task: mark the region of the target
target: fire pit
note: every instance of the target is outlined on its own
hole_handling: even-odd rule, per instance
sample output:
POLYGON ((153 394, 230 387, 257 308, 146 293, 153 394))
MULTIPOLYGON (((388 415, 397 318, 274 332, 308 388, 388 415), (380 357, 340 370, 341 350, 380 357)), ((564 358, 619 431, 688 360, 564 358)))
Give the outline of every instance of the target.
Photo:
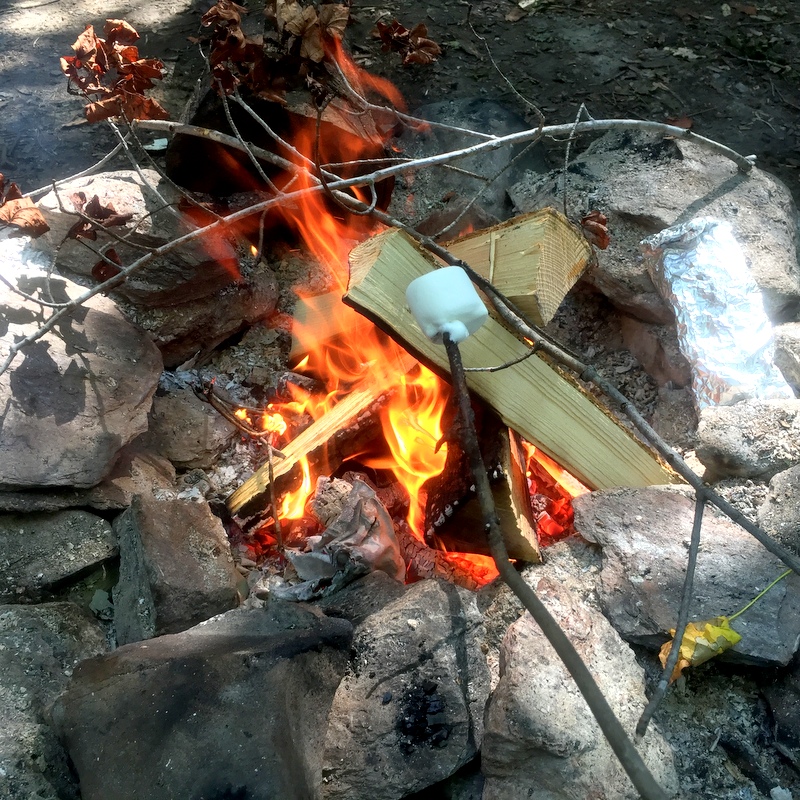
MULTIPOLYGON (((746 158, 663 125, 646 147, 613 133, 564 173, 519 179, 508 189, 518 216, 440 245, 399 220, 413 186, 406 173, 465 155, 450 152, 414 166, 386 144, 400 125, 422 137, 426 127, 376 102, 391 92, 344 58, 338 45, 343 7, 277 4, 276 33, 267 49, 235 5, 222 0, 206 16, 220 123, 208 159, 225 159, 226 197, 189 196, 144 170, 60 186, 34 210, 6 183, 0 208, 24 236, 50 224, 55 272, 23 240, 0 242, 12 269, 4 285, 5 357, 0 530, 5 558, 0 637, 9 679, 51 702, 75 673, 50 715, 18 698, 10 712, 11 729, 38 732, 35 746, 0 747, 10 791, 85 797, 220 796, 353 798, 451 792, 460 780, 487 798, 545 792, 564 797, 645 796, 731 797, 746 784, 770 799, 790 797, 796 725, 789 707, 800 604, 788 511, 796 506, 798 402, 787 395, 700 411, 699 430, 683 423, 689 379, 663 302, 635 261, 639 241, 707 197, 736 195, 741 209, 758 208, 747 191, 783 198, 783 190, 746 158), (453 350, 454 340, 433 341, 406 309, 405 287, 445 263, 467 272, 494 316, 453 350), (263 109, 248 83, 267 65, 294 58, 313 92, 305 106, 288 93, 269 113, 278 141, 258 122, 250 145, 239 136, 263 109), (668 695, 647 734, 643 664, 656 699, 663 690, 654 653, 665 642, 689 690, 668 695), (580 225, 552 209, 567 206, 554 182, 566 183, 566 198, 594 197, 605 213, 582 207, 580 225), (77 600, 115 631, 119 648, 106 654, 98 623, 77 611, 77 600), (782 671, 768 694, 772 718, 756 700, 764 666, 782 671), (733 474, 741 480, 710 486, 688 467, 697 452, 709 481, 733 474), (582 673, 584 663, 614 710, 608 717, 582 673), (728 665, 700 667, 707 648, 728 665), (687 549, 696 580, 683 585, 687 549), (526 616, 498 573, 534 615, 526 616), (750 171, 731 189, 731 170, 750 171)), ((91 81, 111 81, 89 112, 153 105, 119 92, 158 67, 137 55, 129 25, 111 20, 101 36, 85 31, 66 72, 97 64, 91 81)), ((773 324, 787 321, 800 292, 790 270, 771 275, 749 230, 737 226, 773 324)), ((199 156, 180 161, 199 131, 152 118, 137 122, 129 134, 176 132, 169 159, 174 175, 189 183, 199 156)), ((384 24, 380 35, 406 59, 435 58, 439 49, 423 29, 384 24)), ((487 220, 466 198, 450 198, 444 216, 487 220)), ((591 121, 546 129, 564 136, 617 123, 591 121)), ((477 131, 473 158, 498 147, 490 132, 477 131)), ((784 345, 782 369, 795 392, 790 348, 784 345)), ((730 217, 728 199, 710 213, 730 217)))

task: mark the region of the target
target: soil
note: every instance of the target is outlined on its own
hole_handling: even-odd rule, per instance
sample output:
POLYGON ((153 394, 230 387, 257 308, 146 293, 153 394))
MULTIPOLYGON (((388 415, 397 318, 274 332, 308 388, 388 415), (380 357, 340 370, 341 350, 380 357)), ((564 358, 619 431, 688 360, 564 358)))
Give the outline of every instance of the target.
MULTIPOLYGON (((674 4, 651 0, 520 0, 527 10, 508 0, 477 0, 455 3, 450 0, 393 0, 370 6, 356 0, 347 40, 358 61, 372 72, 390 78, 402 90, 410 109, 443 98, 484 97, 496 100, 535 123, 536 117, 526 103, 538 105, 549 124, 571 122, 582 102, 594 118, 690 119, 696 132, 758 157, 759 165, 777 175, 799 196, 800 132, 796 122, 800 104, 800 3, 785 3, 763 6, 682 0, 674 4), (396 18, 408 28, 422 21, 445 52, 433 65, 403 67, 398 56, 381 52, 380 43, 369 35, 377 20, 396 18)), ((200 15, 211 5, 210 0, 120 0, 110 3, 93 0, 0 0, 0 170, 28 191, 89 166, 113 146, 112 135, 101 125, 90 126, 82 120, 82 100, 69 95, 58 61, 87 23, 101 30, 104 18, 126 18, 142 34, 141 53, 164 60, 170 73, 159 96, 177 118, 200 72, 200 55, 187 38, 198 32, 200 15)))
MULTIPOLYGON (((449 97, 490 97, 535 123, 536 116, 527 103, 538 105, 549 124, 573 121, 581 102, 595 118, 690 119, 695 131, 758 158, 758 163, 784 180, 797 197, 800 148, 798 78, 800 74, 800 3, 757 6, 682 0, 675 4, 644 0, 560 0, 520 0, 527 10, 507 0, 478 0, 455 3, 444 0, 396 0, 369 6, 355 1, 347 40, 358 61, 372 72, 390 78, 402 90, 410 108, 449 97), (422 21, 445 52, 433 65, 403 67, 397 54, 384 53, 370 33, 378 19, 396 18, 408 28, 422 21)), ((113 147, 113 138, 103 126, 84 123, 81 99, 69 95, 58 62, 87 23, 100 28, 107 17, 125 18, 141 32, 141 54, 163 59, 170 74, 158 94, 174 117, 178 117, 198 75, 202 57, 187 37, 198 33, 200 16, 211 5, 210 0, 151 0, 147 2, 84 0, 1 0, 0 11, 0 170, 28 191, 87 167, 113 147)))

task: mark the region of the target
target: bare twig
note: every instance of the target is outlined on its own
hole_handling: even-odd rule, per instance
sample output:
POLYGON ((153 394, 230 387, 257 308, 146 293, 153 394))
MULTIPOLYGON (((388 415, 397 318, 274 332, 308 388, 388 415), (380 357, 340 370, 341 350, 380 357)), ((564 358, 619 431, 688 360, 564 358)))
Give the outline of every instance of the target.
POLYGON ((264 171, 258 159, 248 143, 242 137, 232 117, 227 97, 219 81, 217 80, 218 94, 222 102, 224 113, 227 121, 236 138, 243 147, 244 150, 257 172, 266 185, 276 194, 280 193, 278 189, 264 171))
POLYGON ((636 726, 636 735, 640 738, 644 736, 650 721, 667 692, 671 678, 679 657, 681 644, 689 619, 689 612, 693 593, 694 577, 698 555, 703 514, 706 500, 704 492, 697 492, 695 496, 695 510, 683 587, 677 622, 670 649, 659 681, 636 726))

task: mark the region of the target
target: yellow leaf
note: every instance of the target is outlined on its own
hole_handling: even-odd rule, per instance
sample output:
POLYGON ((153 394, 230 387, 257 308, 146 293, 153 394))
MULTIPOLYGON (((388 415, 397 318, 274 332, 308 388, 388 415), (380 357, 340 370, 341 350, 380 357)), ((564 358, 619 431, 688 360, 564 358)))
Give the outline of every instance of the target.
MULTIPOLYGON (((737 644, 743 637, 730 627, 729 617, 718 617, 711 620, 697 623, 689 623, 681 641, 678 661, 669 682, 675 681, 687 667, 699 665, 719 655, 737 644)), ((672 639, 663 645, 659 654, 662 665, 665 665, 672 645, 672 639)), ((674 637, 675 633, 674 629, 669 632, 674 637)))

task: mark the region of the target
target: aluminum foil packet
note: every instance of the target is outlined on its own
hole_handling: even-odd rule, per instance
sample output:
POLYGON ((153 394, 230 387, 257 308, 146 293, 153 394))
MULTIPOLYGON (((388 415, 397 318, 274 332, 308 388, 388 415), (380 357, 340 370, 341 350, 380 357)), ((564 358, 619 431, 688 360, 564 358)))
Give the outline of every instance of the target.
POLYGON ((692 387, 697 411, 712 405, 729 405, 745 399, 775 399, 794 398, 794 394, 773 361, 774 341, 772 326, 764 310, 761 293, 751 274, 742 251, 729 224, 712 218, 702 217, 667 229, 642 241, 641 246, 649 272, 656 286, 675 312, 680 349, 689 362, 692 370, 692 387))

